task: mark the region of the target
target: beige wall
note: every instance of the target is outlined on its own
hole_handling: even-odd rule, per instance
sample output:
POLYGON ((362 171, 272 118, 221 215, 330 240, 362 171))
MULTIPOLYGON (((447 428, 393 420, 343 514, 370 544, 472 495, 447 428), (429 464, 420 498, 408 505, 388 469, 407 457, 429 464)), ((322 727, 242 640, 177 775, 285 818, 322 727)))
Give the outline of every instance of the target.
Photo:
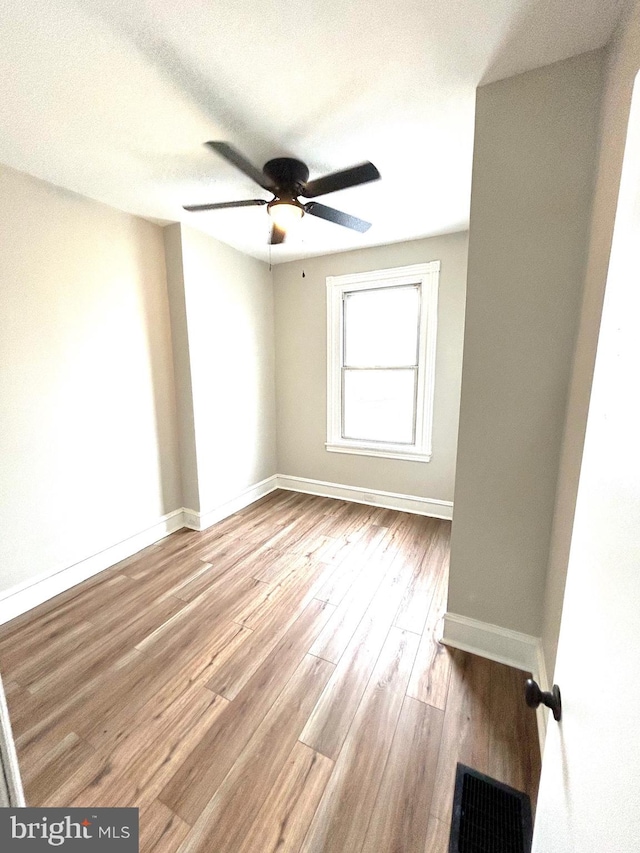
POLYGON ((177 225, 168 227, 165 241, 172 293, 183 288, 182 293, 172 297, 174 344, 185 408, 181 415, 181 445, 184 461, 185 498, 197 500, 197 505, 186 505, 205 514, 238 495, 248 487, 276 473, 273 284, 268 266, 235 250, 196 230, 177 225), (182 271, 175 272, 181 258, 182 271), (191 385, 191 400, 187 389, 191 385))
POLYGON ((176 223, 163 228, 168 293, 171 325, 172 347, 175 384, 176 407, 182 490, 182 505, 197 512, 201 509, 199 496, 192 380, 186 308, 181 225, 176 223))
POLYGON ((558 469, 571 365, 582 291, 594 176, 603 57, 598 51, 479 88, 477 95, 466 322, 459 440, 448 611, 536 636, 541 634, 544 591, 558 469))
POLYGON ((583 303, 577 340, 560 464, 549 566, 545 593, 542 636, 547 672, 551 680, 554 669, 573 520, 597 340, 611 245, 632 89, 640 64, 640 3, 632 4, 609 49, 602 111, 601 134, 583 303))
POLYGON ((159 227, 5 168, 0 168, 0 335, 0 403, 3 415, 0 436, 0 497, 2 529, 0 540, 0 591, 39 576, 61 570, 153 525, 160 516, 181 506, 173 373, 162 232, 159 227))
POLYGON ((452 500, 454 480, 464 317, 467 241, 466 232, 325 256, 278 265, 273 271, 275 287, 278 467, 281 474, 440 500, 452 500), (432 462, 425 463, 332 453, 326 451, 326 277, 424 262, 441 260, 439 296, 433 442, 432 462))

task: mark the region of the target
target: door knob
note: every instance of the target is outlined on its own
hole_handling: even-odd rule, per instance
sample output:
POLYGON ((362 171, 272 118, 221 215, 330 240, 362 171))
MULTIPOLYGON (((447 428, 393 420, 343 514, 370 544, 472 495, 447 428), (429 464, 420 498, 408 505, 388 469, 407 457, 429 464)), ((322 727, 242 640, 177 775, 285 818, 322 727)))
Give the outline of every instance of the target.
POLYGON ((540 686, 532 679, 527 679, 525 686, 525 699, 528 706, 535 709, 541 704, 551 709, 555 720, 560 722, 562 710, 560 689, 557 685, 553 685, 552 691, 541 691, 540 686))

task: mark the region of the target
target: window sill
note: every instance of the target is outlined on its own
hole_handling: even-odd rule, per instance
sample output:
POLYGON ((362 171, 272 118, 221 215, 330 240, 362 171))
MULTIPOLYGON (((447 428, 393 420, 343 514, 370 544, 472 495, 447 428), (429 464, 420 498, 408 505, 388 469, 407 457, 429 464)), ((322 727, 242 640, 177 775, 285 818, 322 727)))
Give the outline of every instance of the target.
POLYGON ((387 458, 399 460, 414 461, 427 463, 431 461, 432 454, 418 451, 414 449, 398 450, 387 447, 376 447, 359 444, 335 443, 325 442, 325 449, 330 452, 377 457, 387 458))

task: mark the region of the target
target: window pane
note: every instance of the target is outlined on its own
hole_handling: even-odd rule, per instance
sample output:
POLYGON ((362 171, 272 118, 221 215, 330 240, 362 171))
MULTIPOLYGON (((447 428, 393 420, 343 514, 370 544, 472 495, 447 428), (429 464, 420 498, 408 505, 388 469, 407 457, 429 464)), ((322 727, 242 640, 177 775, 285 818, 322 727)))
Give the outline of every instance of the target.
POLYGON ((417 361, 418 324, 420 304, 418 286, 408 285, 346 293, 344 300, 345 324, 345 339, 344 365, 363 367, 398 366, 416 365, 417 361))
POLYGON ((411 369, 407 370, 354 370, 344 369, 344 438, 411 444, 414 439, 414 421, 415 371, 411 369))

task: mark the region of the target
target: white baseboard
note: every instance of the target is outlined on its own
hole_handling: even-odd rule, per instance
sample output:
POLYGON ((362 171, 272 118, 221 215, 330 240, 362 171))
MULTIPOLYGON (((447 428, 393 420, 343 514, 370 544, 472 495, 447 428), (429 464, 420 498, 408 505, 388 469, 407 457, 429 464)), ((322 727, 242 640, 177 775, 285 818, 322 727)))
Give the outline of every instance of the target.
POLYGON ((453 502, 434 499, 429 499, 379 490, 345 485, 299 477, 279 474, 277 478, 277 487, 282 489, 339 499, 449 520, 453 518, 453 502))
POLYGON ((278 488, 278 475, 273 475, 246 489, 242 493, 210 510, 203 513, 186 508, 183 510, 184 516, 184 526, 197 531, 205 530, 214 524, 242 509, 278 488))
POLYGON ((184 527, 196 530, 203 530, 252 503, 277 488, 277 477, 274 475, 248 488, 236 497, 205 513, 201 513, 187 508, 181 508, 161 517, 157 522, 146 529, 114 545, 71 566, 33 578, 0 594, 0 624, 5 624, 20 615, 140 551, 170 534, 184 527))
POLYGON ((8 622, 22 614, 154 543, 184 526, 182 509, 178 509, 161 517, 156 523, 126 539, 71 566, 31 579, 0 594, 0 625, 8 622))
POLYGON ((201 531, 247 506, 278 488, 389 508, 439 518, 452 519, 452 503, 393 493, 282 475, 273 475, 246 489, 239 495, 206 512, 200 512, 187 508, 180 508, 162 517, 148 528, 73 565, 33 578, 0 594, 0 625, 7 622, 138 552, 183 527, 201 531))
POLYGON ((537 666, 537 654, 538 638, 454 613, 447 612, 444 618, 443 642, 447 645, 529 672, 534 672, 537 666))
MULTIPOLYGON (((540 638, 449 612, 444 616, 443 644, 531 673, 543 692, 549 689, 541 642, 540 638)), ((541 706, 537 709, 537 724, 541 753, 543 752, 548 714, 548 708, 541 706)))

